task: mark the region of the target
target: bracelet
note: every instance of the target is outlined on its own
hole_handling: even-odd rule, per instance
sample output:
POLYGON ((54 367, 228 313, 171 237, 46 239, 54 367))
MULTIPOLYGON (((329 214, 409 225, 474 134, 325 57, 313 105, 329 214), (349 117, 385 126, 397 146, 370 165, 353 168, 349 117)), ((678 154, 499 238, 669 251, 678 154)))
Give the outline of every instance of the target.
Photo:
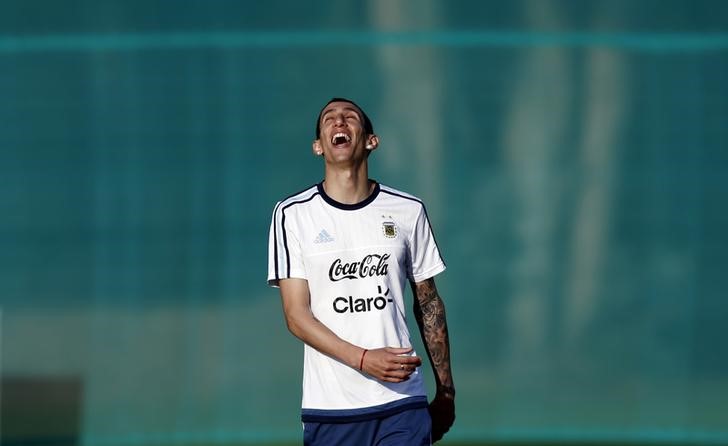
POLYGON ((366 349, 364 349, 362 353, 359 366, 359 370, 362 371, 363 363, 365 354, 369 351, 366 349))
POLYGON ((445 395, 449 396, 453 398, 455 397, 455 390, 454 386, 443 386, 439 388, 438 387, 438 392, 440 392, 445 395))

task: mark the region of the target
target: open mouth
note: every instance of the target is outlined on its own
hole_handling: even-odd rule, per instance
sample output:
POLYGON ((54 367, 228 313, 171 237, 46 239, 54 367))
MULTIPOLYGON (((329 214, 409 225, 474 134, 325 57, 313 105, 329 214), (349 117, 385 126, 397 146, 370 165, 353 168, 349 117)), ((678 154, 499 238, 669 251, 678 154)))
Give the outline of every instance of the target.
POLYGON ((336 146, 342 145, 350 142, 351 141, 351 137, 344 133, 340 132, 335 134, 334 134, 331 141, 336 146))

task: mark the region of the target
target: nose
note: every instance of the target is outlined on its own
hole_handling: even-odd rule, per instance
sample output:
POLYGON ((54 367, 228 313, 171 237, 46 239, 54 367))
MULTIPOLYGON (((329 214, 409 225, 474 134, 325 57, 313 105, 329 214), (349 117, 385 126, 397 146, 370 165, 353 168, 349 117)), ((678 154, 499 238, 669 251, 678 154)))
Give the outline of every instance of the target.
POLYGON ((344 124, 345 120, 343 114, 337 114, 334 122, 336 126, 340 126, 344 124))

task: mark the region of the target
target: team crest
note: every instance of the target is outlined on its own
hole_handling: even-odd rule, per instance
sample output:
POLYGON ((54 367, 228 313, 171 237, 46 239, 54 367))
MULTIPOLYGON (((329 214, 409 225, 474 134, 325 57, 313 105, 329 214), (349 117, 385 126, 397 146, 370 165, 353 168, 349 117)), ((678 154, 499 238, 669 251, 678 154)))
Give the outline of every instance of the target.
POLYGON ((382 223, 383 233, 385 237, 390 238, 395 238, 397 235, 397 227, 394 222, 390 221, 386 221, 382 223))

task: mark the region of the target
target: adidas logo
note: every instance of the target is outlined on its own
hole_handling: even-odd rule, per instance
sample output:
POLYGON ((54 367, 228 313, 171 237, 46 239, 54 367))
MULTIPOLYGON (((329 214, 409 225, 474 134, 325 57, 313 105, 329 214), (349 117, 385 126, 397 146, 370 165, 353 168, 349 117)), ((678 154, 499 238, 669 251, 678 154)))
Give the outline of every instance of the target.
POLYGON ((334 241, 334 238, 324 229, 323 228, 314 241, 316 244, 332 242, 334 241))

